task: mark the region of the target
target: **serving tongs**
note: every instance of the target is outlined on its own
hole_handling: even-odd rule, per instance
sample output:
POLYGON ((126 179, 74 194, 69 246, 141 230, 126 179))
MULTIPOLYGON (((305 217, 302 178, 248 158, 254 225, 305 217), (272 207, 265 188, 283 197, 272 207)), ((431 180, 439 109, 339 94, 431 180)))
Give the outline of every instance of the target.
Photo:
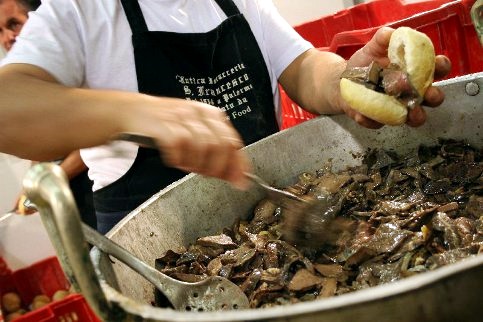
POLYGON ((65 174, 60 167, 52 163, 40 163, 33 166, 27 173, 23 183, 26 194, 38 210, 64 270, 68 278, 75 290, 83 294, 97 315, 104 321, 117 321, 122 320, 116 315, 120 313, 113 303, 108 302, 89 256, 89 248, 87 242, 118 259, 130 267, 153 284, 160 290, 177 310, 190 311, 207 311, 249 308, 249 303, 247 297, 239 287, 227 279, 219 276, 211 277, 196 283, 188 283, 176 280, 154 269, 114 242, 81 222, 79 213, 77 208, 65 174))

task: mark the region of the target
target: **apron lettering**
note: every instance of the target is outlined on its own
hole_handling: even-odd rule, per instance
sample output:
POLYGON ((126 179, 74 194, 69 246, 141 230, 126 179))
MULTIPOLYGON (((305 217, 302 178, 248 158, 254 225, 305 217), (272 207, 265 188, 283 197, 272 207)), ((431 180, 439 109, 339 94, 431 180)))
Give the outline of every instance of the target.
POLYGON ((216 94, 214 90, 210 88, 206 88, 205 86, 198 86, 197 88, 198 96, 215 96, 215 94, 216 94))
POLYGON ((194 99, 187 97, 186 100, 191 101, 196 101, 204 103, 211 105, 213 105, 214 107, 215 103, 214 100, 209 98, 204 99, 200 99, 196 98, 194 99))
POLYGON ((239 63, 232 68, 219 74, 212 79, 210 76, 209 80, 209 84, 216 84, 221 80, 227 77, 235 74, 239 72, 240 71, 245 69, 245 65, 243 63, 239 63))
MULTIPOLYGON (((178 37, 171 32, 148 31, 138 0, 121 0, 127 18, 133 34, 132 38, 138 87, 139 92, 153 95, 182 98, 199 101, 217 106, 225 112, 226 120, 237 119, 232 123, 240 133, 245 143, 249 144, 278 131, 274 109, 270 76, 261 51, 248 23, 232 0, 214 0, 226 15, 229 23, 208 32, 208 39, 215 39, 207 47, 199 46, 199 33, 182 33, 183 46, 179 46, 177 41, 171 41, 173 36, 178 37), (223 60, 198 60, 196 66, 187 66, 183 55, 177 56, 177 51, 186 52, 186 47, 193 57, 213 57, 216 52, 223 60), (252 49, 248 51, 240 50, 239 43, 252 49)), ((96 208, 106 212, 130 211, 136 207, 162 188, 184 176, 185 172, 164 166, 158 151, 140 147, 133 165, 120 179, 94 193, 96 208), (137 192, 133 196, 130 192, 137 192)), ((111 221, 108 215, 105 219, 111 221)))
POLYGON ((241 117, 251 112, 251 109, 249 105, 247 108, 241 111, 235 111, 231 113, 231 117, 234 119, 238 118, 236 117, 241 117))
POLYGON ((191 91, 189 87, 187 86, 183 86, 183 88, 185 95, 191 95, 192 92, 191 91))
POLYGON ((247 104, 248 102, 248 101, 244 96, 243 98, 239 99, 241 98, 237 98, 237 102, 239 106, 243 104, 247 104))
POLYGON ((206 84, 206 80, 207 79, 203 78, 187 77, 176 75, 176 79, 179 83, 183 84, 192 85, 206 84))
POLYGON ((226 94, 222 94, 224 95, 222 96, 225 102, 227 102, 232 99, 237 97, 253 89, 253 85, 251 84, 237 90, 234 90, 226 94))
POLYGON ((225 112, 234 108, 235 108, 235 104, 233 103, 228 103, 230 104, 225 104, 225 105, 220 107, 221 110, 225 112))
POLYGON ((248 97, 250 91, 254 89, 250 76, 244 71, 245 67, 244 63, 239 63, 231 68, 214 76, 209 76, 203 77, 184 75, 176 75, 175 78, 182 86, 184 95, 187 100, 197 101, 212 105, 217 106, 224 112, 231 112, 226 116, 232 120, 242 118, 252 111, 248 97))

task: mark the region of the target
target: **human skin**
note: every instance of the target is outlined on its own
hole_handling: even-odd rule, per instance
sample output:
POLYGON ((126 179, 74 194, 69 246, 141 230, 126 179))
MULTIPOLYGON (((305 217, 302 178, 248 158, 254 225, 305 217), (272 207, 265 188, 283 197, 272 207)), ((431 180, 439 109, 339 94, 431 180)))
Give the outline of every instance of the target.
MULTIPOLYGON (((362 115, 349 107, 341 97, 339 85, 341 73, 347 68, 367 66, 374 60, 381 66, 386 66, 390 63, 387 54, 390 38, 394 29, 387 27, 383 27, 377 31, 373 38, 347 61, 335 54, 314 49, 306 52, 298 57, 281 75, 280 82, 290 97, 301 106, 314 114, 336 114, 345 113, 359 124, 365 127, 376 129, 384 125, 362 115), (328 68, 330 72, 322 72, 328 68)), ((430 86, 424 96, 424 106, 438 107, 444 101, 444 94, 438 87, 430 86)), ((408 112, 407 125, 414 127, 421 126, 426 121, 426 114, 421 106, 417 106, 408 112)), ((435 65, 435 79, 443 78, 450 72, 451 64, 447 56, 437 55, 435 65)))
MULTIPOLYGON (((0 42, 7 52, 11 49, 17 37, 28 18, 27 8, 25 8, 15 0, 0 0, 0 42)), ((87 168, 80 156, 79 149, 68 154, 64 159, 60 165, 66 174, 69 180, 75 177, 87 169, 87 168)), ((16 202, 16 208, 19 209, 19 200, 23 199, 21 195, 16 202)))
POLYGON ((9 51, 15 42, 16 37, 17 37, 28 18, 27 10, 16 2, 15 0, 0 0, 0 41, 5 50, 9 51))

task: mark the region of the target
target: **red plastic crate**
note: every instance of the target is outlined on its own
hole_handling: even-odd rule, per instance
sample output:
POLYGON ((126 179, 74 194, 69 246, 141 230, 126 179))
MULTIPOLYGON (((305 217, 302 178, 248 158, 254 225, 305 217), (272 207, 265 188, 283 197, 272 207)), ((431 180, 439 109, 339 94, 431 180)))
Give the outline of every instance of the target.
POLYGON ((101 320, 96 317, 81 294, 72 294, 61 300, 54 302, 37 310, 30 312, 14 320, 14 322, 56 322, 69 321, 76 322, 74 321, 83 322, 100 322, 101 320))
POLYGON ((11 274, 11 270, 9 268, 7 264, 1 256, 0 258, 0 277, 3 276, 11 274))
POLYGON ((371 28, 379 26, 406 18, 422 12, 437 8, 455 0, 438 0, 422 1, 410 3, 400 0, 381 0, 377 1, 373 1, 342 10, 332 15, 322 17, 318 19, 301 24, 294 27, 299 34, 318 48, 329 47, 332 41, 336 35, 342 32, 371 28))
MULTIPOLYGON (((452 62, 452 69, 447 78, 483 71, 483 48, 479 42, 474 26, 471 21, 470 10, 475 0, 446 1, 442 0, 423 1, 407 4, 402 0, 376 0, 365 4, 360 4, 332 15, 302 24, 294 27, 296 31, 320 50, 334 52, 347 59, 370 40, 379 27, 385 25, 395 28, 402 26, 407 26, 427 34, 431 39, 434 45, 436 54, 447 55, 452 62)), ((290 99, 280 86, 282 115, 282 129, 290 127, 314 117, 311 113, 306 112, 290 99)))
MULTIPOLYGON (((28 306, 36 295, 45 294, 51 298, 56 291, 61 290, 68 290, 70 286, 61 267, 57 257, 50 257, 25 268, 10 272, 0 276, 0 297, 4 294, 10 292, 16 292, 20 297, 25 310, 28 306)), ((70 321, 100 322, 88 305, 82 295, 78 294, 72 294, 61 300, 53 302, 43 307, 25 314, 13 321, 18 322, 47 322, 70 321)), ((0 314, 0 322, 4 321, 0 314)))

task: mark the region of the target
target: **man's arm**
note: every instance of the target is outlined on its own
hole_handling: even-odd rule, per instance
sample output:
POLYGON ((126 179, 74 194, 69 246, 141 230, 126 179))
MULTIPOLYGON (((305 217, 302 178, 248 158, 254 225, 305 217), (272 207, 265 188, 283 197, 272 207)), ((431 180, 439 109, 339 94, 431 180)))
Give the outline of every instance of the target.
POLYGON ((284 71, 281 75, 279 81, 291 99, 292 99, 305 109, 316 114, 337 114, 344 113, 339 104, 340 95, 338 94, 339 88, 339 75, 345 70, 347 63, 342 57, 330 52, 326 52, 315 49, 309 49, 294 60, 284 71))
POLYGON ((80 155, 80 151, 79 150, 75 150, 65 157, 60 164, 61 168, 63 169, 67 176, 69 180, 73 179, 74 178, 83 172, 87 170, 87 167, 83 161, 80 155))
POLYGON ((24 64, 12 64, 0 68, 0 85, 3 89, 0 93, 0 150, 27 159, 42 161, 62 158, 74 149, 98 145, 105 143, 116 133, 121 131, 118 119, 122 118, 123 113, 121 109, 115 113, 115 108, 109 101, 121 100, 122 93, 118 95, 108 92, 63 87, 49 73, 35 66, 24 64), (114 122, 106 122, 111 115, 114 122))
POLYGON ((203 103, 178 99, 158 97, 129 92, 72 88, 61 85, 48 73, 42 69, 28 64, 9 64, 0 69, 0 151, 33 160, 49 160, 61 158, 76 149, 101 145, 115 138, 119 133, 126 132, 136 133, 152 137, 156 140, 162 153, 163 158, 168 165, 188 171, 225 179, 242 188, 248 186, 248 182, 242 173, 250 168, 248 159, 240 149, 243 145, 241 138, 220 109, 203 103))
MULTIPOLYGON (((389 62, 387 51, 393 28, 384 27, 379 29, 370 41, 360 49, 347 61, 337 55, 327 52, 321 52, 316 49, 308 50, 291 63, 282 74, 279 80, 281 84, 292 99, 305 109, 316 114, 328 114, 345 113, 361 125, 370 128, 378 128, 383 125, 374 121, 351 109, 340 96, 340 89, 339 85, 341 73, 348 67, 364 67, 375 61, 382 66, 387 66, 389 62)), ((426 92, 424 98, 425 105, 433 107, 440 105, 444 99, 444 93, 438 88, 430 86, 426 92)), ((411 126, 420 126, 426 121, 425 113, 420 105, 409 111, 407 123, 411 126)), ((444 56, 436 56, 435 79, 441 78, 449 73, 451 65, 448 59, 444 56)))

